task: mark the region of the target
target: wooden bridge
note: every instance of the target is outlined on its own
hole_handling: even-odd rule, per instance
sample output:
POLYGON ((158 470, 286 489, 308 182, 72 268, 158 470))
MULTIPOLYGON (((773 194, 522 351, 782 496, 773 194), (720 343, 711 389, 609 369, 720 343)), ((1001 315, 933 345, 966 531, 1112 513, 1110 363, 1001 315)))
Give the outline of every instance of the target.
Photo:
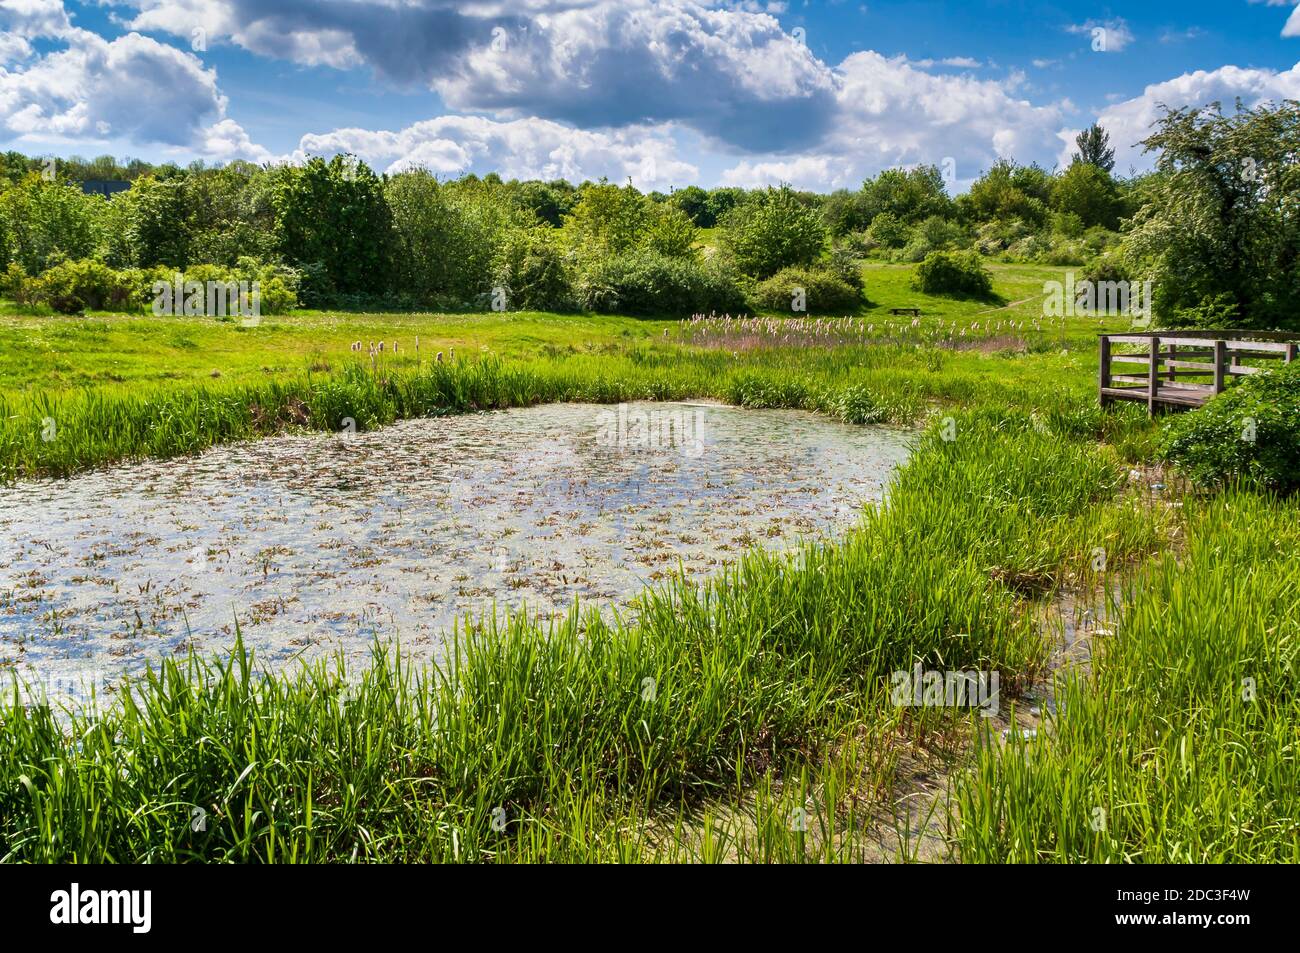
POLYGON ((1152 415, 1159 409, 1182 409, 1200 407, 1211 397, 1223 391, 1231 377, 1251 375, 1267 368, 1258 362, 1279 359, 1287 363, 1296 360, 1300 340, 1290 335, 1270 332, 1188 331, 1169 330, 1162 332, 1113 334, 1100 335, 1099 399, 1103 408, 1115 400, 1143 401, 1152 415), (1113 371, 1113 364, 1143 365, 1142 373, 1118 374, 1113 371), (1134 353, 1115 351, 1114 344, 1145 345, 1145 350, 1134 353))

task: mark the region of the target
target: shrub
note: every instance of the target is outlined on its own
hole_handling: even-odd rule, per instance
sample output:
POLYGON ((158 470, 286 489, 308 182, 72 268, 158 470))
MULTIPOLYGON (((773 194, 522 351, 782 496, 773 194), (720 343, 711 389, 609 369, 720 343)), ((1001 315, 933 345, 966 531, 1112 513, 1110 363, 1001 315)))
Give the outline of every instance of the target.
POLYGON ((802 289, 805 308, 808 313, 843 313, 857 311, 863 303, 861 293, 832 270, 825 267, 786 268, 756 286, 750 296, 750 304, 756 310, 788 314, 792 312, 797 289, 802 289))
POLYGON ((876 423, 886 419, 887 414, 874 395, 863 384, 848 386, 836 396, 833 405, 835 414, 847 423, 858 424, 876 423))
POLYGON ((93 259, 59 262, 31 281, 27 289, 32 300, 47 304, 58 313, 79 314, 85 310, 122 309, 134 310, 142 303, 137 295, 137 289, 128 277, 93 259))
POLYGON ((720 223, 724 228, 721 236, 724 247, 744 274, 760 279, 769 277, 786 267, 811 265, 822 253, 827 237, 827 232, 817 212, 803 203, 790 187, 753 192, 745 200, 726 214, 720 223))
POLYGON ((1095 286, 1113 282, 1117 283, 1129 279, 1129 274, 1121 261, 1113 255, 1103 255, 1093 260, 1091 264, 1081 273, 1078 280, 1092 282, 1095 286))
POLYGON ((882 212, 873 219, 866 233, 867 237, 877 246, 890 249, 903 247, 907 240, 907 228, 896 216, 888 212, 882 212))
POLYGON ((6 271, 0 278, 0 294, 7 298, 11 299, 21 306, 31 303, 32 284, 23 268, 18 262, 11 261, 8 265, 6 271))
MULTIPOLYGON (((146 269, 114 269, 97 260, 62 261, 36 277, 21 281, 23 294, 31 301, 48 304, 56 312, 76 315, 87 309, 134 311, 151 306, 157 296, 155 288, 159 282, 173 289, 178 271, 164 265, 146 269)), ((180 274, 182 282, 218 282, 229 285, 247 282, 250 287, 256 282, 260 292, 260 314, 284 313, 297 305, 298 272, 284 266, 263 264, 251 258, 241 258, 235 270, 211 264, 196 265, 180 274)), ((12 295, 17 276, 12 269, 5 275, 12 295)), ((183 313, 188 292, 179 303, 173 302, 176 313, 183 313)), ((225 306, 234 310, 233 294, 225 306)), ((202 309, 206 309, 207 297, 204 292, 202 309)))
POLYGON ((923 261, 931 254, 939 250, 923 236, 918 235, 911 240, 897 255, 898 260, 910 263, 918 263, 923 261))
POLYGON ((544 227, 535 229, 515 229, 508 234, 499 251, 494 270, 495 285, 506 289, 509 308, 520 310, 566 311, 572 307, 572 289, 563 253, 549 234, 550 230, 544 227))
POLYGON ((1033 233, 1015 241, 1006 250, 1005 260, 1021 262, 1040 262, 1052 252, 1052 243, 1049 236, 1039 233, 1033 233))
POLYGON ((916 268, 912 281, 913 288, 927 294, 932 294, 985 298, 992 297, 992 280, 979 255, 974 252, 936 252, 931 254, 916 268))
POLYGON ((1248 324, 1243 319, 1237 302, 1232 294, 1225 292, 1212 296, 1208 295, 1197 304, 1189 307, 1176 309, 1173 313, 1164 315, 1164 325, 1173 328, 1238 328, 1248 324))
POLYGON ((853 247, 847 244, 840 244, 833 247, 827 259, 827 266, 834 275, 855 290, 862 291, 865 285, 859 256, 853 247))
POLYGON ((1300 361, 1275 370, 1257 374, 1208 401, 1201 409, 1171 418, 1164 424, 1161 442, 1161 456, 1179 466, 1192 480, 1203 485, 1217 485, 1236 478, 1284 493, 1300 490, 1300 361))
POLYGON ((691 259, 665 256, 648 249, 640 249, 624 254, 597 258, 586 266, 579 277, 576 290, 579 305, 586 310, 644 316, 663 315, 687 315, 698 312, 735 312, 744 310, 744 299, 734 277, 717 261, 698 262, 691 259))

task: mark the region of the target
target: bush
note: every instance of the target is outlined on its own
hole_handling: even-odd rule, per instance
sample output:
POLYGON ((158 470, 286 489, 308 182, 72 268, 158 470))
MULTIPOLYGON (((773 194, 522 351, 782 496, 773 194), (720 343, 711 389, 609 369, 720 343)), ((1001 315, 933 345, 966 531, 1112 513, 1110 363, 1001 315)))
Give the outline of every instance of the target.
POLYGON ((1193 481, 1208 486, 1239 479, 1281 492, 1294 492, 1300 488, 1300 361, 1269 372, 1252 375, 1239 384, 1212 398, 1199 410, 1170 418, 1162 429, 1161 456, 1179 466, 1193 481))
POLYGON ((939 250, 923 236, 918 235, 911 240, 902 250, 897 253, 897 259, 906 262, 915 264, 923 261, 930 255, 939 250))
MULTIPOLYGON (((86 310, 118 310, 131 312, 153 305, 160 293, 154 289, 160 283, 167 287, 166 306, 171 313, 183 314, 189 292, 184 292, 180 302, 171 301, 178 271, 162 265, 149 269, 114 269, 97 260, 62 261, 33 279, 20 280, 21 275, 12 269, 5 275, 9 293, 19 300, 18 288, 27 301, 46 304, 59 313, 78 314, 86 310)), ((229 285, 245 282, 250 289, 256 282, 260 296, 260 314, 284 313, 297 305, 298 274, 294 269, 261 263, 251 258, 241 258, 235 270, 209 264, 196 265, 180 274, 182 282, 198 282, 206 285, 199 314, 205 313, 207 303, 206 282, 218 282, 229 285)), ((232 295, 225 304, 233 314, 236 304, 232 295)))
POLYGON ((518 229, 510 231, 499 250, 494 270, 494 279, 496 286, 506 289, 510 309, 558 311, 570 310, 572 306, 572 289, 562 252, 550 235, 550 229, 542 227, 534 229, 518 229))
POLYGON ((1230 293, 1225 292, 1212 296, 1206 296, 1197 304, 1190 307, 1176 309, 1172 314, 1165 314, 1163 324, 1171 328, 1214 328, 1219 329, 1240 328, 1247 324, 1243 319, 1236 300, 1230 293))
POLYGON ((907 240, 907 228, 896 216, 888 212, 882 212, 873 219, 866 233, 867 237, 877 246, 890 249, 903 247, 907 240))
POLYGON ((876 423, 885 420, 887 415, 874 395, 862 384, 847 387, 835 397, 833 404, 835 414, 847 423, 858 424, 876 423))
POLYGON ((579 277, 576 290, 579 305, 585 310, 646 316, 670 315, 681 316, 702 312, 736 312, 744 310, 744 299, 734 277, 716 261, 700 262, 691 259, 664 256, 647 248, 623 254, 597 258, 586 266, 579 277))
POLYGON ((992 296, 992 280, 979 255, 974 252, 936 252, 931 254, 916 268, 912 281, 913 288, 927 294, 988 298, 992 296))
POLYGON ((858 311, 863 302, 860 291, 827 267, 786 268, 756 286, 750 296, 750 304, 756 310, 780 313, 792 313, 796 290, 801 288, 807 313, 842 313, 858 311))
POLYGON ((86 310, 122 309, 135 310, 142 303, 138 296, 138 289, 128 276, 94 260, 85 259, 76 261, 62 261, 49 268, 27 285, 27 293, 33 301, 47 304, 57 312, 65 314, 79 314, 86 310))
POLYGON ((809 266, 821 256, 828 235, 817 212, 803 203, 790 187, 753 192, 719 221, 723 228, 721 239, 724 247, 744 274, 760 279, 772 276, 785 267, 809 266))
POLYGON ((855 249, 850 244, 840 244, 833 247, 827 259, 827 266, 834 275, 855 290, 862 291, 865 285, 862 273, 862 267, 855 249))

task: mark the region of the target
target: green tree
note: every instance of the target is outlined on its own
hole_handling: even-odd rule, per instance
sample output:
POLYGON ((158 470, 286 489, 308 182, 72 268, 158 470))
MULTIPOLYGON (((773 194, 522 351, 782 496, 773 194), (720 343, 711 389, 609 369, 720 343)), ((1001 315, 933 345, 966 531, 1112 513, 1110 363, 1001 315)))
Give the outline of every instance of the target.
POLYGON ((822 202, 822 217, 830 234, 836 238, 867 228, 871 220, 868 214, 867 203, 862 192, 851 192, 846 189, 839 189, 825 196, 822 202))
POLYGON ((768 277, 785 267, 810 265, 821 255, 826 245, 827 233, 817 211, 804 204, 789 185, 755 192, 723 217, 720 224, 724 227, 722 243, 743 273, 760 279, 768 277))
POLYGON ((565 214, 571 210, 573 202, 573 188, 557 187, 556 183, 547 183, 531 180, 512 184, 512 201, 520 211, 531 213, 540 222, 552 227, 559 227, 565 214))
POLYGON ((190 222, 189 258, 191 263, 208 263, 234 267, 240 258, 246 256, 268 261, 276 255, 275 214, 270 197, 270 173, 250 163, 234 162, 218 169, 209 169, 189 176, 186 181, 186 200, 189 206, 190 222))
POLYGON ((33 171, 0 195, 0 237, 3 241, 4 264, 15 261, 29 274, 37 274, 58 260, 90 258, 94 253, 98 242, 105 204, 103 197, 84 194, 79 185, 47 180, 33 171))
POLYGON ((935 165, 925 165, 906 170, 900 169, 883 170, 876 178, 865 181, 861 191, 861 214, 868 222, 883 213, 890 213, 905 224, 913 224, 934 215, 949 216, 954 213, 952 202, 947 194, 941 172, 935 165))
POLYGON ((697 227, 712 228, 716 223, 716 216, 709 202, 709 193, 698 186, 691 185, 674 192, 669 201, 687 215, 697 227))
POLYGON ((711 219, 711 224, 697 223, 702 227, 714 227, 719 224, 722 217, 728 212, 744 201, 747 193, 744 189, 737 187, 719 187, 709 191, 708 196, 707 208, 711 219))
POLYGON ((1167 111, 1143 146, 1157 153, 1157 174, 1143 186, 1144 202, 1121 249, 1130 271, 1153 279, 1156 313, 1165 324, 1198 323, 1206 313, 1236 312, 1236 322, 1243 327, 1300 329, 1300 219, 1300 168, 1294 160, 1300 153, 1300 102, 1290 101, 1247 109, 1238 103, 1235 113, 1225 114, 1220 104, 1167 111))
POLYGON ((650 223, 651 205, 633 186, 619 187, 603 180, 595 184, 585 184, 579 191, 579 199, 566 223, 572 238, 582 257, 589 258, 627 252, 641 244, 645 231, 650 223))
POLYGON ((1088 164, 1108 174, 1113 171, 1115 163, 1114 149, 1110 147, 1109 136, 1100 125, 1094 124, 1077 135, 1075 142, 1078 150, 1073 157, 1073 161, 1088 164))
POLYGON ((137 179, 127 191, 113 196, 108 217, 112 224, 105 237, 107 251, 105 257, 115 266, 148 267, 160 264, 179 269, 185 268, 189 263, 189 246, 191 234, 191 209, 186 178, 159 180, 150 175, 137 179))
POLYGON ((663 255, 671 257, 694 257, 697 229, 689 216, 683 210, 667 203, 653 207, 643 241, 643 245, 663 255))
POLYGON ((438 295, 452 293, 468 298, 483 288, 467 289, 458 273, 463 258, 457 254, 457 246, 467 237, 465 223, 449 190, 443 187, 432 173, 423 169, 415 169, 392 176, 385 184, 385 194, 392 216, 394 240, 393 279, 396 290, 409 294, 421 301, 430 302, 438 295))
POLYGON ((316 156, 303 166, 282 168, 273 193, 278 249, 289 261, 302 264, 321 263, 334 289, 343 293, 372 293, 384 290, 391 266, 391 215, 379 178, 361 161, 352 156, 337 155, 328 162, 316 156))
POLYGON ((968 193, 959 199, 958 204, 966 218, 978 222, 1020 220, 1035 226, 1041 225, 1047 218, 1051 184, 1051 178, 1046 171, 1037 166, 1020 166, 1010 159, 1001 159, 973 183, 968 193))
POLYGON ((1108 173, 1096 165, 1083 161, 1075 161, 1065 172, 1053 179, 1050 204, 1057 212, 1076 215, 1085 227, 1100 226, 1109 229, 1117 229, 1119 222, 1120 199, 1118 189, 1108 173))

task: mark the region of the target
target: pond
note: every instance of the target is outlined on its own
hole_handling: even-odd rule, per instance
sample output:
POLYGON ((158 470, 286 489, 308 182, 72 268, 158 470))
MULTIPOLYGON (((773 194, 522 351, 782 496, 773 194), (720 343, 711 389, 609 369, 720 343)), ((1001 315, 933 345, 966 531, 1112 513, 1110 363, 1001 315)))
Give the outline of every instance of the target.
POLYGON ((637 403, 615 406, 568 404, 405 421, 373 432, 285 436, 219 447, 193 457, 129 464, 70 478, 0 486, 0 672, 12 670, 53 697, 79 695, 169 654, 228 651, 238 623, 246 643, 269 668, 340 651, 351 659, 368 656, 375 638, 399 637, 404 653, 435 658, 458 618, 521 608, 545 615, 568 610, 574 599, 609 610, 624 607, 643 589, 678 571, 699 578, 736 559, 750 546, 789 550, 805 539, 838 535, 858 520, 864 502, 880 498, 892 473, 908 456, 908 434, 884 428, 851 426, 809 413, 686 403, 637 403))

